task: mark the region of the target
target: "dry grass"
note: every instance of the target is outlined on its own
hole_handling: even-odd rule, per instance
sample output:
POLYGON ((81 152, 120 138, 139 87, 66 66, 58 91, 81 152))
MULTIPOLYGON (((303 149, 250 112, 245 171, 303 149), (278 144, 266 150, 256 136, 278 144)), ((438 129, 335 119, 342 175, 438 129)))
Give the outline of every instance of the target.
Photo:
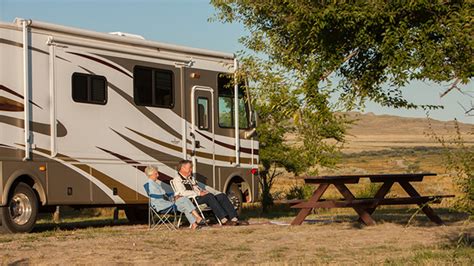
MULTIPOLYGON (((453 173, 447 171, 443 163, 444 158, 441 148, 413 147, 411 148, 392 148, 379 151, 369 151, 352 154, 344 154, 341 159, 340 163, 333 169, 319 169, 319 175, 357 174, 394 173, 433 172, 439 175, 430 177, 425 177, 424 182, 414 182, 412 183, 421 194, 428 195, 436 195, 459 194, 452 182, 453 173)), ((304 184, 303 180, 296 178, 290 174, 286 173, 277 179, 273 188, 272 193, 284 198, 286 194, 292 186, 301 186, 304 184)), ((360 184, 348 186, 355 195, 361 193, 370 185, 368 179, 362 179, 360 184)), ((390 195, 397 196, 406 196, 406 192, 397 184, 391 190, 390 195)), ((332 186, 325 195, 332 197, 340 197, 340 195, 332 186)), ((443 200, 443 207, 450 206, 451 199, 443 200)))
MULTIPOLYGON (((250 221, 257 224, 239 227, 212 227, 195 232, 185 229, 173 232, 169 231, 148 231, 145 225, 121 225, 109 226, 110 220, 100 220, 83 222, 84 229, 79 229, 67 222, 59 225, 43 224, 36 233, 17 235, 0 235, 0 258, 3 264, 19 262, 38 264, 77 264, 130 263, 187 264, 191 263, 208 264, 249 263, 279 264, 296 263, 327 264, 415 264, 457 264, 472 265, 474 258, 472 243, 473 224, 465 221, 462 215, 454 214, 457 219, 450 221, 448 226, 433 226, 422 219, 416 219, 416 226, 407 227, 401 224, 380 222, 376 227, 361 227, 353 221, 356 216, 346 213, 318 215, 318 222, 301 226, 286 226, 269 224, 270 219, 250 217, 250 221), (455 247, 460 232, 466 232, 468 241, 463 246, 455 247), (332 220, 324 221, 324 217, 332 220)), ((287 221, 290 217, 284 215, 278 220, 287 221)), ((248 216, 256 215, 250 209, 248 216)))
MULTIPOLYGON (((251 226, 233 227, 211 227, 195 232, 183 228, 176 232, 164 231, 148 231, 146 225, 128 225, 121 211, 119 221, 113 222, 111 209, 104 209, 78 213, 73 211, 59 224, 51 223, 50 218, 42 218, 34 233, 17 235, 0 235, 0 260, 2 264, 19 263, 46 264, 115 264, 122 263, 145 264, 247 264, 251 263, 268 264, 375 264, 404 265, 409 264, 440 265, 474 265, 474 252, 472 239, 474 224, 466 214, 450 210, 450 201, 444 200, 435 210, 448 225, 435 227, 417 208, 406 208, 386 207, 378 209, 373 215, 378 225, 370 227, 361 226, 354 211, 349 209, 318 210, 308 217, 308 223, 302 226, 275 225, 289 223, 297 213, 287 206, 276 206, 266 214, 261 213, 258 204, 247 205, 241 217, 250 220, 251 226)), ((428 172, 438 172, 438 177, 429 177, 423 182, 415 185, 422 194, 457 194, 452 184, 451 175, 443 166, 443 158, 437 145, 424 135, 426 128, 426 119, 401 119, 389 116, 366 115, 358 118, 360 123, 354 126, 346 144, 342 160, 336 169, 319 169, 321 174, 428 172)), ((284 175, 276 181, 273 192, 283 197, 292 186, 302 186, 303 182, 288 175, 284 175)), ((359 195, 370 192, 370 185, 365 181, 361 184, 349 186, 353 193, 359 195)), ((400 187, 394 187, 390 195, 405 195, 400 187)), ((439 130, 446 128, 446 123, 434 122, 434 129, 439 130)), ((326 197, 340 197, 337 191, 330 189, 326 197)), ((471 125, 461 125, 464 131, 470 130, 471 125)), ((474 134, 467 141, 474 144, 474 134)))

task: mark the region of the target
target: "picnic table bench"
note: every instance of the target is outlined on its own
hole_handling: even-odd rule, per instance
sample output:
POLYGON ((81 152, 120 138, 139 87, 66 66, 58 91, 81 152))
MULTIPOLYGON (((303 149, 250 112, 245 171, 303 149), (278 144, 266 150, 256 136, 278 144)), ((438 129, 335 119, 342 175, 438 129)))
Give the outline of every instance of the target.
POLYGON ((301 209, 291 224, 300 226, 313 209, 318 208, 353 208, 357 213, 364 224, 369 225, 374 225, 375 221, 371 216, 378 206, 385 205, 400 205, 417 204, 430 220, 440 225, 444 223, 441 219, 428 204, 441 202, 442 198, 451 197, 455 195, 443 195, 421 196, 416 189, 412 186, 411 182, 421 182, 425 176, 436 176, 436 173, 418 173, 414 174, 372 174, 325 176, 303 177, 306 184, 314 184, 318 185, 311 198, 307 201, 301 200, 295 200, 290 203, 294 204, 291 208, 301 209), (361 178, 367 178, 373 183, 383 183, 380 187, 373 198, 356 198, 345 184, 358 184, 361 178), (328 200, 321 199, 323 195, 331 184, 339 191, 344 198, 335 200, 328 200), (399 183, 402 188, 407 192, 408 197, 385 198, 395 183, 399 183))

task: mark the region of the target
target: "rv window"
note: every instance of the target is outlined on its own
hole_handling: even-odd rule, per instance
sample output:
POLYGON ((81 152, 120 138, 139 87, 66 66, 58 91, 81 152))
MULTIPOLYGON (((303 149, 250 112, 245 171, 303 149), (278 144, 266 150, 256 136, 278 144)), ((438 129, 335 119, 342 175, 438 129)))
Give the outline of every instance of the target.
POLYGON ((174 104, 173 93, 173 72, 168 70, 156 69, 137 66, 134 69, 134 98, 135 104, 142 106, 163 107, 168 108, 172 108, 174 104))
POLYGON ((152 89, 152 69, 135 68, 134 73, 134 97, 136 105, 152 106, 153 101, 152 94, 153 96, 152 89))
POLYGON ((198 127, 199 129, 208 130, 209 128, 209 109, 208 100, 207 98, 199 97, 197 107, 198 107, 197 114, 198 127))
MULTIPOLYGON (((232 84, 232 77, 227 74, 218 74, 218 109, 219 113, 218 120, 219 126, 223 128, 234 128, 234 87, 232 84)), ((244 129, 248 129, 249 125, 248 116, 248 111, 247 100, 244 93, 243 86, 239 85, 238 95, 239 95, 238 105, 239 123, 239 128, 244 129)))
POLYGON ((239 124, 239 128, 246 129, 250 128, 249 127, 248 114, 248 109, 247 111, 248 106, 246 100, 246 98, 239 98, 238 106, 239 124))
POLYGON ((107 81, 105 77, 95 75, 79 73, 73 73, 72 78, 72 97, 75 102, 94 104, 98 104, 105 105, 107 101, 107 81))
POLYGON ((223 96, 219 96, 218 102, 219 116, 219 126, 222 127, 228 128, 233 127, 233 110, 232 112, 233 106, 233 99, 230 97, 223 96))

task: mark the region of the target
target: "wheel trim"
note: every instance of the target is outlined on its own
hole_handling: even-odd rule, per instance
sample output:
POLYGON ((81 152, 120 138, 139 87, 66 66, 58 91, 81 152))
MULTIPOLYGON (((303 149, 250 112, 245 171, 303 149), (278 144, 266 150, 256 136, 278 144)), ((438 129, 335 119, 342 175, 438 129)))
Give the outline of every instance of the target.
POLYGON ((241 205, 241 204, 240 200, 238 196, 236 196, 234 192, 229 192, 231 193, 227 194, 228 197, 235 209, 239 209, 241 205))
POLYGON ((24 225, 30 221, 32 214, 32 205, 30 200, 27 195, 26 195, 22 193, 19 193, 14 195, 9 205, 9 212, 13 222, 18 225, 24 225))

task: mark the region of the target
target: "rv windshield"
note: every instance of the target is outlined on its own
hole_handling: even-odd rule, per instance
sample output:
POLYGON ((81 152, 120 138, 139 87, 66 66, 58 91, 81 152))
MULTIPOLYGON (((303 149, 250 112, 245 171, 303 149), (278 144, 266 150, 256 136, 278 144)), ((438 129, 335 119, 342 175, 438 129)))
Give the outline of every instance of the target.
MULTIPOLYGON (((219 121, 219 126, 225 128, 234 128, 234 113, 235 109, 234 104, 234 88, 232 82, 232 76, 224 74, 220 74, 218 77, 218 99, 219 121)), ((239 128, 244 129, 249 129, 249 113, 247 101, 248 100, 244 92, 244 88, 243 84, 240 84, 238 94, 239 99, 238 102, 239 128)))

